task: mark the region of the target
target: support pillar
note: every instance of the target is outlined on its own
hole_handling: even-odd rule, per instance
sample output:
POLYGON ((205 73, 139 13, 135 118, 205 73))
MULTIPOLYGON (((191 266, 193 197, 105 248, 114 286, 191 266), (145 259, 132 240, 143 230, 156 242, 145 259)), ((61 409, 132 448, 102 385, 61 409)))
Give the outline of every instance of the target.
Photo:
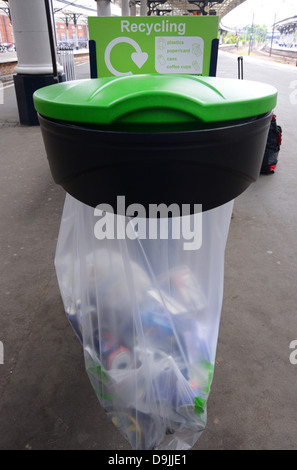
POLYGON ((130 0, 130 16, 136 16, 136 1, 134 0, 130 0))
MULTIPOLYGON (((20 123, 26 125, 37 125, 39 124, 33 101, 33 93, 38 89, 44 86, 55 83, 54 78, 53 64, 51 54, 45 4, 43 0, 28 0, 24 1, 16 0, 9 0, 9 2, 17 54, 18 64, 15 68, 14 82, 19 113, 20 123)), ((64 69, 57 63, 58 78, 61 82, 64 78, 62 73, 64 69)))
POLYGON ((147 16, 147 0, 140 0, 140 16, 147 16))
POLYGON ((129 0, 122 0, 122 16, 130 16, 129 0))
POLYGON ((111 9, 110 0, 95 0, 97 3, 97 16, 111 16, 111 9))

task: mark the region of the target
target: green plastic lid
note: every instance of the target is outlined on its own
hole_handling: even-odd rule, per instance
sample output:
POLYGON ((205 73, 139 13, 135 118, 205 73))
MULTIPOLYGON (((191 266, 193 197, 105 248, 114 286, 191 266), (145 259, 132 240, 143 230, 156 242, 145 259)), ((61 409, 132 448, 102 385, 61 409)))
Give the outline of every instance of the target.
POLYGON ((251 118, 269 112, 275 107, 277 98, 277 90, 272 86, 257 82, 244 80, 171 74, 153 74, 149 75, 135 75, 73 81, 51 85, 37 90, 34 94, 34 103, 36 111, 45 117, 65 121, 107 126, 123 123, 135 123, 142 125, 164 123, 179 125, 186 123, 203 123, 207 124, 251 118))

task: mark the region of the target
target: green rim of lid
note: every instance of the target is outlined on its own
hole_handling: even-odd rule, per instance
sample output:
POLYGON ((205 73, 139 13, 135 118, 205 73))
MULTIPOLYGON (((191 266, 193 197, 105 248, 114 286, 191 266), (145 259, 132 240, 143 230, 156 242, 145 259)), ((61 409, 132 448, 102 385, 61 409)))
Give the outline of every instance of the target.
POLYGON ((166 74, 131 75, 122 77, 113 77, 72 81, 51 85, 37 90, 33 96, 36 111, 43 116, 57 120, 98 125, 112 125, 116 123, 130 123, 145 124, 172 123, 177 124, 201 122, 206 123, 213 123, 251 118, 269 112, 275 108, 277 100, 277 90, 272 86, 258 82, 214 77, 201 77, 190 75, 166 74))

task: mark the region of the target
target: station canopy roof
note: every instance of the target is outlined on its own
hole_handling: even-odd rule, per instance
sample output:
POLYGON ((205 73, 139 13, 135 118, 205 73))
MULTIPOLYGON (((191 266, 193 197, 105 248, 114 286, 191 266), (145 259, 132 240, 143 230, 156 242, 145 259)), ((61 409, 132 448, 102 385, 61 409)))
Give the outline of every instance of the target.
POLYGON ((297 14, 296 16, 282 20, 276 23, 275 26, 281 33, 283 32, 287 32, 296 31, 297 27, 297 14))
MULTIPOLYGON (((203 10, 208 14, 215 14, 219 16, 220 20, 228 13, 247 0, 218 0, 214 1, 208 0, 155 0, 146 0, 152 15, 172 15, 176 16, 183 15, 190 15, 203 10)), ((76 13, 78 22, 86 22, 87 16, 97 16, 97 4, 95 0, 52 0, 55 14, 55 17, 64 17, 76 13)), ((111 9, 112 15, 121 16, 121 0, 111 0, 111 9)), ((7 0, 0 0, 0 13, 4 13, 4 10, 8 8, 9 4, 7 0)), ((138 7, 137 11, 139 12, 140 0, 135 0, 138 7)))
MULTIPOLYGON (((148 5, 152 11, 152 14, 167 15, 188 15, 205 9, 206 13, 216 14, 222 19, 225 15, 245 1, 246 0, 222 0, 212 1, 174 0, 159 0, 155 1, 147 0, 148 5)), ((65 15, 73 13, 76 13, 82 16, 93 16, 97 15, 97 5, 95 0, 53 0, 53 6, 56 15, 65 15)), ((121 15, 121 0, 111 0, 111 10, 113 15, 121 15)), ((136 0, 136 5, 140 5, 140 0, 136 0)))

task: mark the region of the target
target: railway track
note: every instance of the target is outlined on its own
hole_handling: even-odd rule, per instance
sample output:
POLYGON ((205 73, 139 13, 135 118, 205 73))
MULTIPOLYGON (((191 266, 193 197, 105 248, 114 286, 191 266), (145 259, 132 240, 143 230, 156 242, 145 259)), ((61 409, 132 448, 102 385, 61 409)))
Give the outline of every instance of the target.
MULTIPOLYGON (((294 50, 282 49, 284 50, 272 48, 270 56, 270 45, 266 44, 265 46, 259 49, 252 49, 252 55, 257 55, 257 56, 273 60, 273 59, 277 62, 281 62, 296 65, 297 67, 297 48, 294 50)), ((224 51, 229 52, 234 54, 235 53, 239 55, 243 55, 247 54, 248 48, 236 48, 238 47, 234 44, 230 45, 226 45, 220 46, 220 49, 224 51)))
MULTIPOLYGON (((0 54, 0 59, 3 59, 0 63, 0 82, 4 83, 7 82, 11 81, 13 78, 14 69, 18 63, 17 58, 10 58, 6 60, 4 56, 0 54)), ((77 65, 88 61, 89 59, 89 54, 90 53, 86 52, 85 53, 81 53, 77 54, 74 55, 74 64, 77 65)))

